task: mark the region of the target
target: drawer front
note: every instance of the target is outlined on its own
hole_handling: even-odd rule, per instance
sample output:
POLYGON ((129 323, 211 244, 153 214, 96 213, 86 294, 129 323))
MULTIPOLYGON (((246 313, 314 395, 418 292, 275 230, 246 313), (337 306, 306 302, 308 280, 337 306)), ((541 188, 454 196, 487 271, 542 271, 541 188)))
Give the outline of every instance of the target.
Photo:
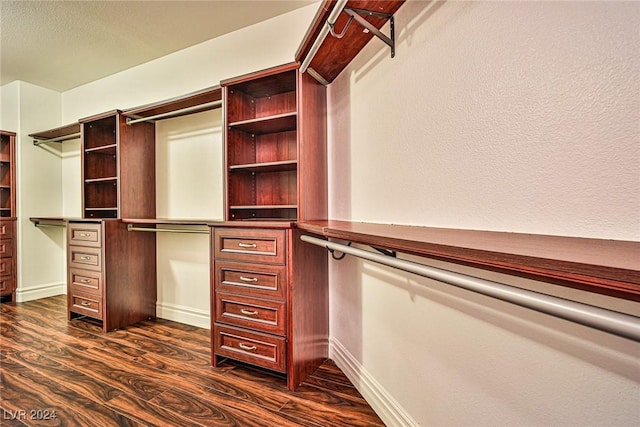
POLYGON ((75 313, 81 314, 98 319, 102 319, 102 299, 98 297, 86 294, 76 293, 72 293, 69 297, 69 310, 75 313))
POLYGON ((69 245, 73 245, 95 247, 101 247, 101 224, 85 223, 69 223, 69 245))
POLYGON ((11 257, 13 254, 13 239, 0 239, 0 257, 11 257))
POLYGON ((0 239, 12 239, 14 236, 13 230, 13 226, 14 222, 12 221, 0 221, 0 239))
POLYGON ((286 267, 262 265, 258 264, 247 264, 224 262, 216 262, 215 272, 216 276, 215 282, 217 291, 221 291, 254 296, 261 296, 278 299, 286 299, 286 267))
POLYGON ((2 295, 7 294, 12 292, 14 288, 14 283, 13 278, 9 277, 4 277, 0 278, 0 295, 2 295))
POLYGON ((237 328, 214 324, 214 352, 219 355, 228 357, 270 369, 282 372, 286 371, 286 347, 285 338, 255 333, 237 328))
POLYGON ((286 333, 286 319, 285 302, 266 300, 251 298, 216 292, 215 309, 215 321, 232 325, 250 328, 258 331, 283 335, 286 333))
POLYGON ((13 258, 0 258, 0 276, 8 277, 12 277, 13 273, 13 258))
POLYGON ((215 255, 216 259, 222 259, 264 263, 284 265, 286 260, 286 235, 284 230, 248 229, 234 229, 216 228, 214 232, 215 240, 215 255))
POLYGON ((85 247, 69 246, 68 262, 70 267, 84 269, 88 269, 96 271, 101 271, 102 264, 101 260, 100 249, 98 248, 85 247))
POLYGON ((73 293, 77 292, 90 294, 100 296, 102 295, 102 276, 100 272, 70 268, 69 271, 69 281, 70 291, 73 293))

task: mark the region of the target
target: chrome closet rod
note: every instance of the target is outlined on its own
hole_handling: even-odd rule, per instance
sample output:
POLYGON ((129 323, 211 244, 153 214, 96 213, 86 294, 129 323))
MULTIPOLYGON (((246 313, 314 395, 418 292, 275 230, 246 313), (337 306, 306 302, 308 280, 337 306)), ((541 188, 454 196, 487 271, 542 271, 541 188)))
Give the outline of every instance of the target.
POLYGON ((131 224, 128 224, 127 229, 129 231, 153 232, 181 233, 198 234, 210 234, 209 230, 198 230, 182 229, 160 228, 154 228, 136 227, 131 224))
POLYGON ((318 35, 304 60, 303 61, 300 67, 300 72, 303 73, 305 72, 313 59, 330 30, 330 27, 334 25, 339 15, 347 4, 347 0, 338 0, 335 5, 331 13, 325 22, 320 33, 318 35))
POLYGON ((636 341, 640 343, 640 318, 630 315, 594 306, 515 287, 504 284, 417 263, 387 256, 309 236, 303 234, 300 239, 309 243, 355 256, 462 288, 574 322, 636 341))
POLYGON ((180 114, 203 109, 203 108, 221 106, 222 104, 222 100, 219 100, 197 105, 165 113, 163 113, 151 116, 134 119, 127 117, 126 122, 127 125, 135 124, 135 123, 154 120, 155 119, 171 117, 180 114))
POLYGON ((71 134, 58 137, 49 139, 39 139, 35 138, 32 144, 37 146, 44 143, 55 142, 62 142, 68 140, 80 138, 81 134, 80 132, 72 134, 71 134))

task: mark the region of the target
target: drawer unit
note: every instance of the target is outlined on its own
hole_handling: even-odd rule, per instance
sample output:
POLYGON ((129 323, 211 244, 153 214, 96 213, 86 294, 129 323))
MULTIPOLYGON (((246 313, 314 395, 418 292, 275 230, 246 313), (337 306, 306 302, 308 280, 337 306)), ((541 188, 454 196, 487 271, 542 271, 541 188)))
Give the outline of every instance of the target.
POLYGON ((13 259, 11 258, 0 258, 0 276, 7 277, 13 277, 13 259))
POLYGON ((101 271, 102 266, 101 253, 100 248, 85 247, 69 246, 68 257, 68 263, 70 268, 77 268, 97 271, 101 271))
POLYGON ((222 261, 217 263, 215 269, 215 285, 217 291, 235 293, 239 293, 270 298, 286 299, 286 267, 243 263, 226 262, 222 261))
POLYGON ((76 313, 85 315, 94 318, 102 320, 103 319, 102 298, 98 296, 79 293, 71 293, 69 296, 69 300, 70 310, 76 313))
POLYGON ((244 329, 225 326, 216 324, 213 331, 214 339, 214 347, 217 354, 249 363, 266 368, 282 372, 286 371, 286 353, 285 338, 271 335, 257 333, 244 329))
POLYGON ((14 286, 14 282, 13 278, 9 277, 0 276, 0 294, 4 294, 8 293, 13 292, 14 286))
POLYGON ((250 328, 258 331, 285 335, 286 331, 286 319, 285 302, 268 300, 218 292, 216 293, 215 308, 215 321, 217 322, 250 328))
POLYGON ((92 294, 100 296, 102 295, 102 273, 88 270, 82 270, 74 268, 69 268, 69 287, 72 292, 76 292, 92 294))
POLYGON ((100 248, 102 243, 101 228, 100 224, 86 223, 69 223, 68 245, 95 247, 100 248))
POLYGON ((286 258, 286 236, 284 230, 257 229, 251 229, 221 228, 214 231, 214 255, 216 259, 249 262, 275 264, 284 265, 286 258))
POLYGON ((11 239, 14 237, 13 228, 13 222, 11 221, 0 221, 0 239, 11 239))
POLYGON ((13 255, 13 239, 0 239, 0 257, 12 257, 13 255))

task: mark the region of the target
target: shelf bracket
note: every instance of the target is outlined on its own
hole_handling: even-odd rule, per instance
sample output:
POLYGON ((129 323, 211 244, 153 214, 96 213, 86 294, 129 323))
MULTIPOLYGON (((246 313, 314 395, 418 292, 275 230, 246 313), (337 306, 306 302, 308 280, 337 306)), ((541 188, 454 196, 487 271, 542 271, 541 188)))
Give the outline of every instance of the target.
MULTIPOLYGON (((354 20, 364 27, 366 32, 370 32, 379 38, 391 48, 391 58, 395 58, 395 32, 394 15, 361 9, 344 7, 343 11, 349 15, 350 19, 339 38, 343 35, 352 19, 354 20), (366 20, 360 15, 378 17, 388 19, 390 23, 390 37, 387 36, 366 20)), ((336 37, 333 31, 330 33, 335 37, 336 37)), ((333 25, 331 25, 332 30, 333 29, 333 25)))

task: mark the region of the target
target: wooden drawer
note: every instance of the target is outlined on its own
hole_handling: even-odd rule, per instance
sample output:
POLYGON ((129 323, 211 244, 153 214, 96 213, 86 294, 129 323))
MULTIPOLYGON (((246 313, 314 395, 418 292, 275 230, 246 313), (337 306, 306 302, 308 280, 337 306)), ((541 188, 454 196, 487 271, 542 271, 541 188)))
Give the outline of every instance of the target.
POLYGON ((77 292, 90 294, 100 296, 102 295, 102 276, 100 272, 70 268, 69 271, 69 284, 71 293, 77 292))
POLYGON ((284 265, 286 261, 286 246, 285 248, 286 237, 285 230, 255 229, 215 228, 214 235, 214 255, 216 259, 222 259, 284 265))
POLYGON ((272 333, 282 335, 286 335, 286 313, 284 301, 276 301, 245 297, 236 295, 217 292, 215 298, 215 321, 217 322, 249 328, 263 332, 272 333))
POLYGON ((8 294, 9 293, 13 292, 14 286, 14 281, 12 277, 1 277, 0 280, 0 295, 8 294))
POLYGON ((223 262, 215 262, 215 281, 216 291, 228 292, 253 296, 262 296, 277 299, 286 299, 286 267, 282 266, 274 266, 254 264, 223 262))
POLYGON ((13 254, 13 239, 0 239, 0 257, 11 257, 13 254))
POLYGON ((85 247, 69 246, 68 259, 69 268, 87 269, 97 271, 101 271, 102 265, 100 250, 100 248, 85 247))
POLYGON ((13 230, 13 226, 14 222, 12 221, 0 221, 0 239, 12 239, 14 236, 13 230))
POLYGON ((7 277, 12 277, 13 273, 13 258, 0 258, 0 276, 7 277))
POLYGON ((101 235, 101 225, 93 223, 68 223, 69 230, 68 233, 68 244, 71 245, 95 247, 100 247, 102 242, 101 235))
POLYGON ((81 314, 98 319, 102 319, 102 298, 91 295, 79 293, 71 293, 69 296, 69 310, 76 313, 81 314))
POLYGON ((214 324, 214 352, 218 355, 225 356, 266 368, 282 372, 286 371, 286 343, 285 338, 252 332, 243 329, 214 324))

